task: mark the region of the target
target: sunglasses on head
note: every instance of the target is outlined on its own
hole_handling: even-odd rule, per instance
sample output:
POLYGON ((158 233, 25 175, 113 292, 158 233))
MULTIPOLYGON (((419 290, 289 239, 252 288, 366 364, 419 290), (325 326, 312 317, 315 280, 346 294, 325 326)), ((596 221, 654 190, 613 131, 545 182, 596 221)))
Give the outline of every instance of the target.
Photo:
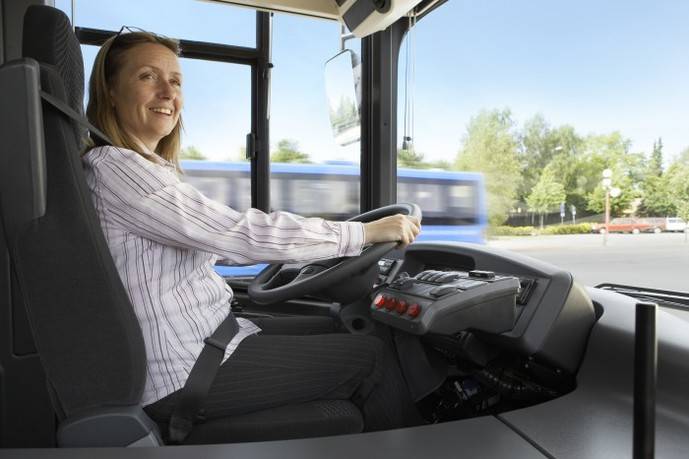
POLYGON ((119 30, 114 36, 116 41, 120 36, 125 35, 129 33, 143 33, 151 35, 158 38, 165 39, 170 39, 169 37, 159 34, 148 31, 138 27, 123 25, 119 30))

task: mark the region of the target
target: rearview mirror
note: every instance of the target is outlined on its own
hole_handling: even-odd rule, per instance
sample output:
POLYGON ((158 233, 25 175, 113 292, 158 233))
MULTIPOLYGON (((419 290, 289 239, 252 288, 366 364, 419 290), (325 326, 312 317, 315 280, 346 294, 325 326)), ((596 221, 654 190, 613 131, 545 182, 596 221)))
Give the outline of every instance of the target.
POLYGON ((328 102, 329 114, 331 124, 336 143, 342 146, 347 146, 360 140, 360 115, 361 93, 360 83, 361 77, 361 69, 359 57, 352 50, 343 50, 325 63, 325 83, 328 102))

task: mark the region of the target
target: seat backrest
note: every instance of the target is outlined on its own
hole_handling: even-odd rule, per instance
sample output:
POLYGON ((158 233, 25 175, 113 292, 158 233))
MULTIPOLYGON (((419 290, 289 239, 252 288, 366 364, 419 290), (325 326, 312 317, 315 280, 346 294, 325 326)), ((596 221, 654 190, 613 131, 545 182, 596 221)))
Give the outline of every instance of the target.
MULTIPOLYGON (((37 107, 38 118, 42 117, 44 144, 45 180, 40 179, 42 158, 37 159, 27 153, 43 141, 37 132, 28 139, 15 139, 13 149, 3 149, 0 155, 6 155, 0 175, 0 196, 7 243, 16 272, 21 296, 29 315, 36 346, 50 384, 54 391, 57 412, 67 416, 77 415, 83 410, 112 406, 140 404, 145 378, 145 351, 141 331, 126 293, 116 270, 97 218, 85 180, 80 157, 82 131, 75 123, 56 110, 45 105, 37 107), (31 190, 26 192, 27 182, 11 178, 33 170, 31 190), (27 148, 16 148, 23 141, 27 148)), ((24 57, 34 59, 40 63, 40 85, 42 90, 67 103, 79 113, 83 113, 83 65, 80 46, 67 17, 60 10, 45 6, 32 6, 27 9, 24 27, 24 57)), ((23 134, 4 122, 0 124, 0 138, 6 139, 23 134)), ((0 91, 16 91, 18 88, 0 88, 0 91)), ((29 83, 27 91, 37 91, 29 83)), ((27 59, 27 69, 33 61, 27 59)))

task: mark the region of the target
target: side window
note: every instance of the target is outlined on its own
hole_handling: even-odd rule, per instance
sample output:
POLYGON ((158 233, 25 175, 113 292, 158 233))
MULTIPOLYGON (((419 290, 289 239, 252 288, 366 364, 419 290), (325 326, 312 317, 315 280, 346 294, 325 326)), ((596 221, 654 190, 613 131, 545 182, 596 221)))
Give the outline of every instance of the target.
MULTIPOLYGON (((286 210, 309 216, 316 216, 340 220, 356 215, 359 208, 359 175, 360 143, 356 142, 344 147, 336 144, 330 124, 325 84, 325 62, 339 52, 340 23, 284 14, 275 14, 273 21, 272 81, 270 110, 271 124, 271 208, 275 210, 286 210)), ((354 40, 346 44, 359 54, 360 40, 354 40)))
MULTIPOLYGON (((245 157, 246 134, 251 131, 251 70, 250 66, 181 57, 180 63, 184 77, 183 88, 184 96, 182 144, 180 159, 183 172, 182 180, 188 181, 209 197, 240 211, 248 209, 251 205, 251 193, 249 164, 245 157)), ((72 2, 57 0, 56 6, 64 11, 80 27, 114 32, 126 25, 177 39, 250 47, 256 47, 256 12, 250 9, 188 0, 171 3, 163 0, 124 0, 116 3, 99 0, 75 3, 76 7, 72 10, 72 2), (186 19, 191 14, 196 18, 193 22, 186 19)), ((85 105, 88 101, 88 82, 99 46, 82 45, 86 78, 85 105)), ((242 268, 238 271, 218 268, 225 275, 256 273, 257 268, 242 268)))
POLYGON ((188 181, 209 197, 242 212, 251 206, 249 164, 245 157, 245 143, 246 135, 251 129, 251 67, 232 64, 191 59, 181 59, 182 68, 185 75, 185 107, 183 111, 184 131, 181 156, 184 173, 183 180, 188 181), (209 170, 214 174, 203 173, 209 170))

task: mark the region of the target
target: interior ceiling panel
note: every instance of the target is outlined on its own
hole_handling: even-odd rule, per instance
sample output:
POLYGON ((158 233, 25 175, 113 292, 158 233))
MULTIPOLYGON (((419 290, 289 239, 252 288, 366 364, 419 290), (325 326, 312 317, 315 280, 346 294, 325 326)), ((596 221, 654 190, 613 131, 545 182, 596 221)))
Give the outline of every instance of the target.
POLYGON ((339 20, 339 18, 336 0, 210 0, 215 2, 232 4, 270 11, 288 12, 334 20, 339 20))

